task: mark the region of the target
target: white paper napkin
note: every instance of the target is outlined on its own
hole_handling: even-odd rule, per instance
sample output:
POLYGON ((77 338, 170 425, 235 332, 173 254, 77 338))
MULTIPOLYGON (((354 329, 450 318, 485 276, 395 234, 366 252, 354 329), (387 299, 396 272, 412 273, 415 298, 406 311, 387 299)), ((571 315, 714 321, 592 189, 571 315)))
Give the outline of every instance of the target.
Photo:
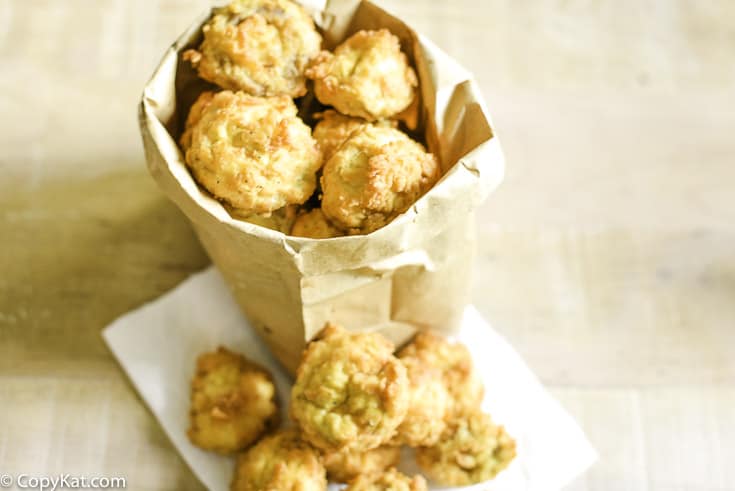
MULTIPOLYGON (((235 460, 199 450, 187 440, 190 383, 197 355, 223 345, 269 368, 275 379, 282 408, 288 408, 291 381, 240 312, 218 271, 211 269, 195 275, 161 298, 119 318, 104 330, 103 336, 111 350, 184 459, 205 486, 214 491, 228 491, 235 460)), ((544 389, 519 356, 482 318, 474 307, 469 307, 465 313, 462 329, 456 337, 467 345, 484 379, 487 394, 483 406, 497 422, 503 424, 518 443, 518 455, 512 464, 493 481, 462 489, 482 491, 557 491, 588 468, 597 458, 596 453, 575 421, 544 389)), ((409 472, 417 470, 409 455, 402 467, 409 472)))

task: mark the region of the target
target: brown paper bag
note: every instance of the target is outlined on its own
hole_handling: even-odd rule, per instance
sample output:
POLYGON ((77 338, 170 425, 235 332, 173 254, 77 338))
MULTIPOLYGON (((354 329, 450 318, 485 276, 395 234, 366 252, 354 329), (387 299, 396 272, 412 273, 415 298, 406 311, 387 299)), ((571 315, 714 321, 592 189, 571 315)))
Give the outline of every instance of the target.
POLYGON ((418 329, 430 328, 450 333, 458 327, 468 299, 475 239, 473 213, 478 205, 503 179, 504 160, 480 94, 470 74, 428 40, 368 1, 350 0, 329 1, 325 6, 314 0, 305 3, 323 32, 325 47, 330 48, 357 30, 385 27, 397 35, 420 77, 417 132, 441 161, 444 174, 441 180, 406 212, 385 227, 370 234, 322 240, 296 238, 232 218, 220 203, 198 186, 187 169, 177 142, 190 104, 206 86, 180 54, 201 41, 201 26, 211 13, 204 14, 169 48, 144 91, 139 108, 139 118, 149 171, 169 198, 175 202, 191 221, 202 244, 226 280, 238 304, 286 368, 294 372, 305 344, 330 320, 353 330, 378 330, 400 345, 418 329))

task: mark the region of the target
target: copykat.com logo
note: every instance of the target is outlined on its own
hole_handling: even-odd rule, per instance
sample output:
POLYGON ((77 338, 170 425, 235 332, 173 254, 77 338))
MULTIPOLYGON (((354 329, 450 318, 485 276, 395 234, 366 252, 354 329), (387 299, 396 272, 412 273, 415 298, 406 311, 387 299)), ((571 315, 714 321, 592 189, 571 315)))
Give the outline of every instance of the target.
POLYGON ((76 476, 68 474, 61 474, 53 476, 41 476, 22 473, 15 475, 0 473, 0 488, 5 489, 52 491, 70 489, 88 489, 92 490, 115 489, 125 489, 127 486, 126 478, 122 477, 90 476, 76 476))

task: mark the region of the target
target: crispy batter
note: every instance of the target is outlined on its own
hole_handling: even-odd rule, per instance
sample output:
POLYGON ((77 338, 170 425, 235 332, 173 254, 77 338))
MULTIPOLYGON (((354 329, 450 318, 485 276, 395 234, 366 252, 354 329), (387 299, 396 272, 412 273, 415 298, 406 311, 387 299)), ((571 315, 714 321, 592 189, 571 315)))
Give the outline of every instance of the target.
POLYGON ((231 491, 326 491, 327 487, 326 471, 320 460, 318 452, 312 447, 301 439, 297 430, 289 429, 266 437, 239 457, 234 477, 231 486, 231 491))
POLYGON ((312 19, 301 6, 289 0, 234 0, 230 5, 216 9, 213 16, 203 27, 204 40, 198 50, 187 50, 184 54, 184 59, 191 61, 201 77, 226 89, 241 90, 253 95, 264 96, 286 95, 298 98, 306 93, 304 71, 309 61, 319 53, 322 39, 316 30, 312 19))
POLYGON ((356 477, 360 474, 367 474, 378 473, 398 464, 400 460, 400 447, 385 445, 374 449, 363 452, 348 451, 328 452, 323 455, 323 462, 327 470, 328 478, 332 481, 344 483, 356 477))
MULTIPOLYGON (((325 162, 329 159, 340 146, 346 141, 353 131, 362 126, 369 123, 363 119, 343 115, 333 110, 328 110, 316 115, 320 120, 313 130, 313 136, 322 150, 323 157, 325 162)), ((388 127, 396 127, 395 121, 386 120, 382 120, 373 124, 388 127)))
POLYGON ((242 216, 236 209, 226 207, 232 216, 237 219, 258 225, 262 227, 281 232, 285 234, 289 234, 298 216, 298 205, 290 205, 274 211, 270 213, 258 214, 246 216, 242 216))
POLYGON ((291 416, 301 427, 305 439, 323 451, 337 451, 341 450, 364 451, 376 448, 390 440, 407 412, 409 395, 406 369, 393 355, 393 344, 377 333, 350 333, 340 327, 328 324, 317 339, 310 344, 304 352, 295 383, 292 389, 291 416))
POLYGON ((239 215, 267 214, 290 204, 300 204, 307 200, 316 188, 316 173, 321 165, 321 155, 308 127, 298 117, 296 107, 291 99, 285 96, 266 98, 254 97, 241 92, 222 91, 213 95, 206 93, 193 105, 194 114, 188 116, 191 124, 182 137, 182 144, 186 150, 186 161, 197 181, 217 198, 225 202, 238 211, 239 215))
POLYGON ((344 114, 361 117, 370 121, 393 117, 408 107, 415 97, 415 88, 418 83, 415 72, 409 65, 406 55, 401 51, 400 40, 386 29, 375 31, 359 31, 336 48, 333 54, 324 50, 314 59, 305 72, 308 78, 315 79, 314 88, 317 98, 324 104, 331 105, 344 114))
POLYGON ((433 155, 426 152, 422 146, 397 129, 370 125, 365 125, 356 129, 325 164, 321 181, 323 195, 322 210, 329 220, 336 226, 353 234, 367 234, 382 227, 404 212, 435 183, 439 176, 440 171, 437 161, 433 155))
POLYGON ((262 368, 237 354, 221 347, 215 352, 203 354, 198 358, 195 377, 192 381, 189 439, 196 445, 202 448, 222 453, 228 453, 241 450, 254 442, 268 429, 278 422, 278 413, 275 387, 269 373, 262 368))
POLYGON ((416 458, 419 465, 429 477, 443 485, 456 486, 468 485, 490 480, 507 467, 516 455, 516 444, 502 426, 496 426, 488 415, 478 410, 467 414, 458 414, 448 422, 447 427, 439 442, 435 446, 418 448, 416 452, 416 458))
POLYGON ((212 91, 206 91, 201 93, 190 109, 185 125, 185 130, 180 139, 181 147, 185 153, 191 145, 192 133, 194 128, 201 119, 204 113, 210 105, 216 93, 212 91))
POLYGON ((401 473, 394 468, 392 468, 387 471, 382 473, 365 473, 360 475, 350 482, 344 491, 427 491, 427 484, 423 476, 417 475, 411 478, 401 473))
POLYGON ((344 233, 332 225, 327 219, 319 207, 308 212, 300 214, 295 220, 290 235, 297 237, 304 237, 308 238, 321 239, 337 237, 344 235, 344 233))
POLYGON ((421 331, 399 354, 399 358, 405 363, 411 364, 413 360, 421 365, 439 370, 443 375, 444 382, 450 396, 449 414, 479 408, 484 395, 483 383, 479 374, 474 367, 471 356, 466 347, 459 343, 451 343, 444 338, 429 331, 421 331))
POLYGON ((437 368, 430 366, 417 357, 405 356, 399 358, 407 368, 410 390, 410 400, 409 409, 404 420, 398 428, 398 432, 394 438, 394 444, 403 444, 414 447, 435 445, 440 437, 445 427, 445 418, 452 403, 452 399, 445 384, 441 373, 437 368))

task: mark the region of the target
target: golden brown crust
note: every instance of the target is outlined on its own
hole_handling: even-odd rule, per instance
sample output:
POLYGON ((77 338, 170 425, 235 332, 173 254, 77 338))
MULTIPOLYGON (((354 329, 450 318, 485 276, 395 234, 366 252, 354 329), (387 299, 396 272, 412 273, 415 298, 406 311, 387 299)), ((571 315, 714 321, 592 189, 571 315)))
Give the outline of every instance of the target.
POLYGON ((436 158, 425 151, 422 146, 397 129, 372 125, 365 125, 358 127, 325 164, 321 181, 323 195, 322 210, 329 220, 336 226, 353 234, 367 234, 382 227, 404 212, 438 180, 440 171, 436 158))
POLYGON ((347 139, 354 130, 367 123, 364 119, 358 118, 343 115, 333 110, 328 110, 318 115, 321 119, 314 128, 313 135, 322 152, 324 160, 327 161, 333 154, 347 139))
POLYGON ((463 486, 482 482, 492 479, 510 464, 516 454, 516 445, 514 440, 508 435, 503 427, 494 425, 490 417, 479 410, 466 414, 457 414, 448 422, 446 430, 437 444, 431 447, 422 447, 416 450, 416 461, 426 474, 438 483, 450 486, 463 486))
POLYGON ((291 429, 282 431, 266 437, 239 457, 237 465, 231 486, 231 491, 325 491, 327 487, 326 471, 320 460, 318 452, 300 438, 298 431, 291 429))
POLYGON ((415 98, 415 88, 418 83, 415 72, 409 65, 406 55, 401 51, 400 40, 386 29, 374 31, 359 31, 337 47, 333 54, 323 50, 313 61, 305 72, 307 77, 315 80, 314 89, 317 97, 323 104, 332 105, 340 112, 347 115, 361 117, 369 121, 391 118, 407 108, 415 98))
MULTIPOLYGON (((357 128, 369 123, 363 119, 344 115, 332 110, 328 110, 314 115, 320 119, 313 131, 313 135, 322 152, 325 163, 357 128)), ((396 127, 395 121, 386 120, 382 120, 372 123, 380 126, 391 127, 396 127)))
POLYGON ((356 477, 360 474, 367 474, 380 473, 390 467, 397 465, 400 460, 400 447, 385 445, 374 449, 363 452, 348 451, 328 452, 323 454, 323 462, 325 466, 329 480, 344 483, 356 477))
POLYGON ((317 208, 297 216, 293 224, 290 234, 295 237, 301 237, 317 239, 322 239, 338 237, 344 235, 344 233, 332 225, 327 219, 320 208, 317 208))
POLYGON ((198 358, 196 372, 192 382, 189 439, 196 445, 202 448, 222 453, 229 453, 241 450, 254 442, 266 431, 277 423, 278 415, 275 387, 269 373, 265 369, 226 349, 221 347, 215 352, 203 354, 198 358))
POLYGON ((307 200, 316 188, 316 173, 321 165, 321 155, 308 127, 298 117, 296 107, 291 99, 285 96, 266 98, 254 97, 241 92, 222 91, 212 95, 206 92, 193 106, 194 114, 189 114, 191 123, 182 137, 187 164, 198 182, 212 194, 238 211, 239 215, 267 214, 291 204, 300 204, 307 200))
POLYGON ((185 125, 185 130, 180 139, 180 143, 183 151, 186 152, 191 145, 192 132, 194 128, 198 124, 207 108, 209 107, 216 93, 212 91, 206 91, 201 93, 190 109, 185 125))
POLYGON ((233 218, 287 234, 289 234, 297 218, 299 211, 298 205, 289 205, 285 207, 274 211, 270 213, 258 214, 246 216, 242 216, 238 210, 226 207, 233 218))
POLYGON ((234 0, 229 5, 216 9, 213 16, 203 27, 204 40, 198 50, 187 50, 184 54, 184 59, 189 60, 198 71, 199 76, 226 89, 241 90, 256 96, 286 95, 298 98, 306 93, 304 72, 308 62, 318 54, 321 46, 321 38, 316 30, 312 19, 301 6, 289 0, 234 0))
POLYGON ((408 360, 415 360, 415 363, 438 370, 443 374, 444 383, 450 395, 450 401, 448 409, 449 414, 470 411, 480 407, 484 394, 484 387, 480 374, 476 371, 470 354, 466 347, 459 343, 451 343, 443 337, 429 331, 422 331, 416 335, 412 341, 399 352, 399 358, 405 363, 412 363, 408 360))
POLYGON ((304 438, 315 446, 325 451, 349 450, 354 451, 366 451, 388 442, 405 416, 408 404, 408 384, 405 367, 393 356, 393 345, 378 333, 349 333, 339 326, 327 325, 317 340, 310 343, 304 352, 295 383, 292 389, 291 416, 301 427, 304 438))
POLYGON ((394 467, 387 471, 379 473, 365 473, 360 475, 350 482, 344 491, 427 491, 427 485, 425 480, 420 474, 413 477, 409 477, 399 472, 394 467))
POLYGON ((445 418, 452 404, 452 399, 444 382, 441 371, 434 367, 428 365, 418 358, 408 356, 400 357, 399 358, 407 369, 410 391, 410 400, 409 409, 404 420, 399 427, 392 443, 397 444, 403 444, 413 447, 434 445, 440 437, 445 427, 445 418))

